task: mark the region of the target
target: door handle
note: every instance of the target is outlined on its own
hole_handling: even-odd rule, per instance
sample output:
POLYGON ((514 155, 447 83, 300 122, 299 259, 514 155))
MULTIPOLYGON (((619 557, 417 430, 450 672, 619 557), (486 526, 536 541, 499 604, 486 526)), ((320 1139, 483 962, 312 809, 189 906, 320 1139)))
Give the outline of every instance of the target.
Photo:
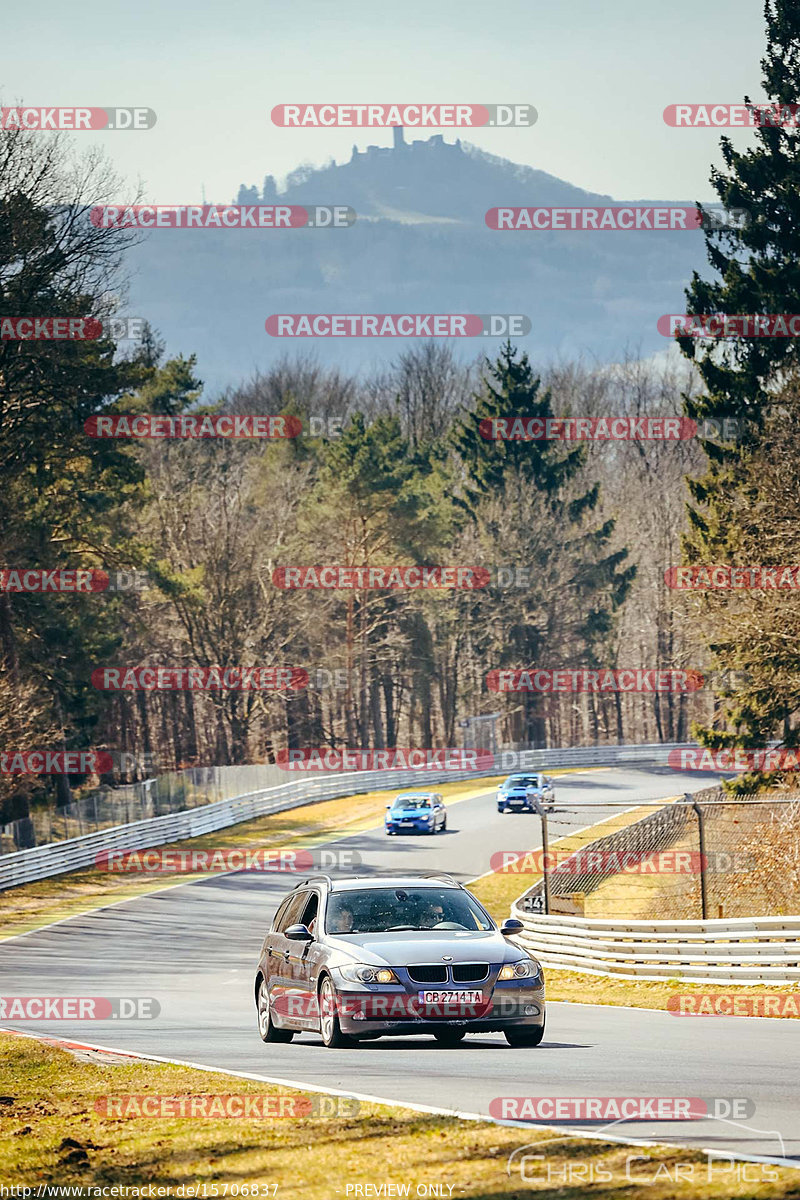
POLYGON ((283 956, 285 961, 288 962, 290 958, 290 949, 289 951, 288 949, 283 952, 283 956))

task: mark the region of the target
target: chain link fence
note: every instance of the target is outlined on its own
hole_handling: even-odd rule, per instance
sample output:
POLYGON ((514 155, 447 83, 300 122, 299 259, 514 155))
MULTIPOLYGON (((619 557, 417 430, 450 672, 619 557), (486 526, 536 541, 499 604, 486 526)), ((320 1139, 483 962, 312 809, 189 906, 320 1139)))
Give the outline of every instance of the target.
POLYGON ((63 807, 32 810, 30 816, 0 826, 0 855, 82 836, 99 830, 184 811, 286 783, 287 773, 271 763, 246 765, 198 767, 168 773, 140 782, 99 788, 90 795, 63 807))
MULTIPOLYGON (((553 847, 541 862, 543 877, 523 898, 524 911, 621 920, 677 920, 795 915, 800 909, 800 794, 772 793, 730 797, 721 788, 708 788, 659 808, 621 829, 576 849, 553 847)), ((548 842, 560 836, 558 814, 541 814, 548 842)))

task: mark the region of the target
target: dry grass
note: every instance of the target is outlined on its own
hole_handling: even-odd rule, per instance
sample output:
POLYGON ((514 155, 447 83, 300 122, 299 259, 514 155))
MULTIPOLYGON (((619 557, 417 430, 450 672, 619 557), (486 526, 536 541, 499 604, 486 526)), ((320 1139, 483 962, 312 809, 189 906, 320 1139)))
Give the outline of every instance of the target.
POLYGON ((521 1200, 532 1195, 577 1200, 589 1192, 599 1200, 689 1200, 800 1196, 800 1176, 790 1169, 748 1164, 746 1177, 765 1181, 754 1183, 735 1178, 745 1170, 718 1163, 711 1170, 702 1152, 662 1147, 636 1147, 565 1137, 543 1130, 512 1128, 416 1112, 406 1108, 364 1104, 356 1115, 267 1119, 109 1118, 97 1113, 94 1102, 107 1095, 303 1095, 290 1089, 176 1066, 146 1062, 80 1061, 61 1049, 29 1039, 0 1034, 0 1064, 7 1094, 0 1098, 0 1184, 37 1187, 162 1186, 175 1196, 180 1185, 206 1184, 205 1196, 225 1196, 259 1184, 259 1195, 298 1200, 325 1200, 356 1195, 356 1185, 407 1184, 413 1197, 419 1184, 437 1185, 441 1196, 475 1200, 521 1200), (518 1153, 509 1174, 508 1156, 523 1148, 544 1158, 527 1162, 521 1179, 518 1153), (630 1155, 648 1156, 629 1165, 635 1184, 625 1175, 630 1155))

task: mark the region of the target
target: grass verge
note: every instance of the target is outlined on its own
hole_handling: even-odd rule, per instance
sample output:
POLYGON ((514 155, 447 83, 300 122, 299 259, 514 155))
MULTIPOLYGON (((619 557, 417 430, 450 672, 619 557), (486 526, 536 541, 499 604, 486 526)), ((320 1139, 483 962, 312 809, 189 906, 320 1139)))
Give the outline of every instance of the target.
MULTIPOLYGON (((513 1128, 367 1103, 347 1115, 261 1119, 166 1117, 105 1117, 95 1103, 108 1096, 304 1096, 296 1090, 179 1066, 98 1056, 86 1062, 51 1044, 0 1034, 0 1067, 8 1094, 0 1098, 0 1184, 32 1187, 31 1196, 45 1196, 49 1187, 88 1189, 101 1186, 164 1187, 164 1195, 187 1195, 186 1185, 206 1184, 200 1196, 260 1195, 296 1200, 330 1200, 334 1196, 397 1195, 404 1192, 366 1190, 366 1185, 408 1185, 407 1194, 486 1200, 520 1200, 529 1196, 579 1198, 588 1190, 601 1200, 636 1197, 649 1200, 693 1200, 800 1196, 800 1176, 792 1169, 759 1164, 708 1163, 703 1152, 664 1147, 629 1147, 596 1139, 583 1141, 544 1130, 513 1128), (523 1149, 542 1158, 526 1160, 521 1179, 518 1153, 508 1169, 509 1156, 523 1149)), ((268 1048, 264 1048, 263 1065, 268 1067, 268 1048)), ((432 1053, 460 1053, 433 1048, 432 1053)))

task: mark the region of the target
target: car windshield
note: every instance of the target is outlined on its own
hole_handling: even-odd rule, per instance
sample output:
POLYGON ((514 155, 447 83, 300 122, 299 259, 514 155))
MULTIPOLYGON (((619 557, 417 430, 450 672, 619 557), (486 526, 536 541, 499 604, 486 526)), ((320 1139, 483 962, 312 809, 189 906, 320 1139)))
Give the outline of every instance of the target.
POLYGON ((538 776, 521 776, 517 777, 511 777, 505 781, 504 787, 509 788, 524 788, 531 787, 536 788, 540 786, 538 776))
POLYGON ((467 892, 454 888, 450 889, 399 887, 350 890, 332 893, 328 899, 325 923, 327 933, 342 934, 379 933, 400 930, 492 930, 493 924, 477 903, 467 892))
POLYGON ((393 804, 393 809, 397 811, 402 811, 419 808, 431 808, 431 803, 430 798, 426 796, 406 796, 404 797, 398 797, 393 804))

